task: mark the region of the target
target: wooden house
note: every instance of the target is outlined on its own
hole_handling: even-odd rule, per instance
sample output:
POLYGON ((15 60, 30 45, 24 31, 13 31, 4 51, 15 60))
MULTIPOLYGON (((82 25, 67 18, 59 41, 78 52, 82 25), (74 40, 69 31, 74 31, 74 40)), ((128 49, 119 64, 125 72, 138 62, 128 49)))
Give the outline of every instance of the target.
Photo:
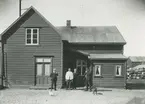
POLYGON ((72 69, 77 68, 78 76, 77 82, 77 86, 84 86, 84 74, 87 67, 92 71, 92 82, 98 86, 103 87, 109 87, 124 88, 126 84, 126 62, 127 58, 123 54, 124 50, 124 46, 126 43, 124 39, 118 30, 115 26, 71 26, 71 20, 67 21, 67 26, 63 26, 55 27, 33 7, 31 7, 1 34, 1 51, 2 61, 1 66, 3 70, 1 70, 2 75, 6 78, 12 87, 24 87, 29 88, 32 86, 50 86, 50 74, 55 67, 59 75, 57 85, 62 88, 65 84, 64 76, 68 68, 72 69))
POLYGON ((145 56, 129 56, 128 60, 127 61, 127 66, 128 68, 132 68, 138 65, 145 64, 145 56))

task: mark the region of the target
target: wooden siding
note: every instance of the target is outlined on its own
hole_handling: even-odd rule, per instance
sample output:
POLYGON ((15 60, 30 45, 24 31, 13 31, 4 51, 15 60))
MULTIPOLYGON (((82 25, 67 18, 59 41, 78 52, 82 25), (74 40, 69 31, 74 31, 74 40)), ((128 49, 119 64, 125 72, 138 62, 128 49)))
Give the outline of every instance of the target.
POLYGON ((99 61, 93 62, 94 66, 95 64, 100 65, 101 65, 101 77, 98 77, 94 76, 94 67, 93 70, 93 84, 94 84, 100 87, 112 87, 121 88, 125 88, 126 82, 126 66, 125 62, 121 61, 117 61, 118 60, 114 61, 108 61, 108 62, 106 61, 102 62, 104 61, 99 61), (118 77, 115 76, 115 66, 117 65, 121 65, 122 67, 122 76, 118 77))
POLYGON ((87 45, 83 44, 71 44, 71 46, 73 49, 80 50, 90 53, 97 53, 95 54, 99 53, 97 54, 102 53, 108 53, 106 54, 111 53, 123 53, 123 45, 102 45, 88 44, 87 45))
POLYGON ((3 74, 3 70, 2 70, 4 66, 3 59, 4 58, 3 55, 4 55, 4 51, 2 42, 0 42, 0 47, 1 45, 0 52, 0 90, 3 86, 3 76, 2 78, 3 74))
POLYGON ((9 82, 13 85, 26 85, 30 86, 35 84, 35 60, 34 56, 44 56, 42 55, 49 56, 54 56, 53 59, 53 68, 56 68, 59 75, 58 78, 58 85, 61 86, 62 82, 62 77, 61 73, 62 67, 62 60, 61 62, 62 54, 62 42, 60 37, 58 33, 41 18, 38 14, 34 13, 28 20, 23 23, 20 27, 12 36, 7 39, 7 44, 5 44, 5 51, 7 54, 7 75, 9 82), (25 45, 25 27, 39 27, 40 29, 39 41, 39 45, 33 46, 32 44, 31 46, 25 45))

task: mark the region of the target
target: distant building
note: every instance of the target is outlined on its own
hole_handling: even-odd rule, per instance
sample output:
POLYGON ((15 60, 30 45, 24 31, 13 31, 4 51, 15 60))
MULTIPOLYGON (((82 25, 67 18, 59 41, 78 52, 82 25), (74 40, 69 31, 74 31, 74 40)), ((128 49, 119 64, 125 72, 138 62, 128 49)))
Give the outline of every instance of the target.
POLYGON ((128 68, 132 68, 138 65, 145 64, 145 56, 130 56, 127 61, 127 66, 128 68))

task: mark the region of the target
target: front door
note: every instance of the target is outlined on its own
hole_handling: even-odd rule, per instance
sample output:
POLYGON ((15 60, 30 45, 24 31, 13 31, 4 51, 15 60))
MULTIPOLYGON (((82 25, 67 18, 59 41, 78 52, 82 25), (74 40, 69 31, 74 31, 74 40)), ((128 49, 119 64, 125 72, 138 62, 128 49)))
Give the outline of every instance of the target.
POLYGON ((81 87, 85 86, 85 73, 87 66, 87 60, 77 60, 76 62, 76 66, 78 75, 77 80, 77 87, 81 87))
POLYGON ((36 58, 36 85, 41 85, 42 86, 50 84, 50 75, 52 71, 52 66, 51 61, 52 63, 52 58, 48 57, 43 57, 45 58, 36 58))

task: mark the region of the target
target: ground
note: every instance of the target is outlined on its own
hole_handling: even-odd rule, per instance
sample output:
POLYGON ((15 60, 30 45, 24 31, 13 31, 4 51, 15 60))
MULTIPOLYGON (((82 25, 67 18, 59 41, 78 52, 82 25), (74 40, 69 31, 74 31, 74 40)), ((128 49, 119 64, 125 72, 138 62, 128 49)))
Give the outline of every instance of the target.
POLYGON ((11 89, 1 90, 0 93, 0 104, 145 104, 145 90, 134 90, 116 89, 108 89, 100 88, 97 90, 99 90, 97 95, 93 95, 92 92, 81 90, 66 90, 58 89, 58 90, 54 92, 54 96, 50 96, 49 91, 50 90, 38 90, 20 89, 11 89))

